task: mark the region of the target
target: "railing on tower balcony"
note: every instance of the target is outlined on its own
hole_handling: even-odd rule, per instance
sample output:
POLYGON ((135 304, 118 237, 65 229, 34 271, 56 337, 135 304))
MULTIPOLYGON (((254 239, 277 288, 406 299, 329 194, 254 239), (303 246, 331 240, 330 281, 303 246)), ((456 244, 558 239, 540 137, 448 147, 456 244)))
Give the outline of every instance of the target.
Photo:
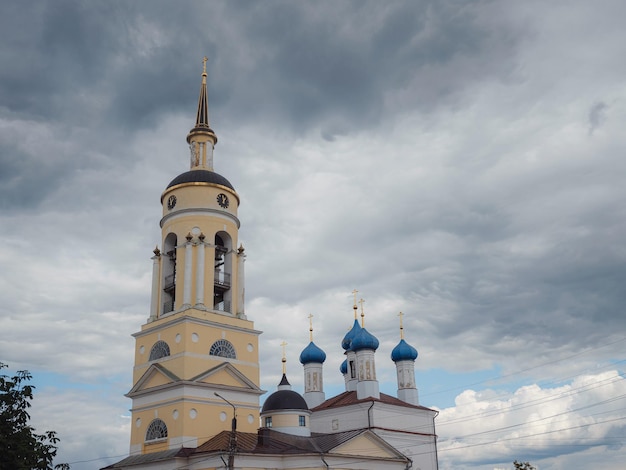
POLYGON ((218 270, 215 270, 214 275, 214 285, 220 287, 225 288, 229 288, 231 285, 231 277, 230 273, 226 273, 218 270))
POLYGON ((228 301, 224 300, 214 305, 214 310, 219 311, 226 312, 230 312, 231 310, 231 305, 230 301, 228 301))
POLYGON ((175 287, 175 274, 173 274, 165 276, 163 290, 168 291, 175 287))
POLYGON ((169 300, 169 301, 164 302, 163 309, 163 314, 171 312, 174 310, 174 302, 173 300, 169 300))

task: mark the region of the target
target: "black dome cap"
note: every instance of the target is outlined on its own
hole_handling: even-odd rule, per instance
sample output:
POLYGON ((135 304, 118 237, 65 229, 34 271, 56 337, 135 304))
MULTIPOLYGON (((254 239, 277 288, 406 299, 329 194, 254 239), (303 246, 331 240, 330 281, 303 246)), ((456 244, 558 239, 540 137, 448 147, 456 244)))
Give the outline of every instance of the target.
POLYGON ((309 410, 306 402, 302 396, 293 390, 278 390, 272 394, 266 399, 262 408, 262 412, 277 410, 309 410))
POLYGON ((229 188, 235 191, 235 190, 231 183, 224 177, 212 171, 200 169, 188 171, 179 175, 170 182, 166 189, 168 189, 179 184, 200 182, 201 183, 207 183, 221 185, 229 188))

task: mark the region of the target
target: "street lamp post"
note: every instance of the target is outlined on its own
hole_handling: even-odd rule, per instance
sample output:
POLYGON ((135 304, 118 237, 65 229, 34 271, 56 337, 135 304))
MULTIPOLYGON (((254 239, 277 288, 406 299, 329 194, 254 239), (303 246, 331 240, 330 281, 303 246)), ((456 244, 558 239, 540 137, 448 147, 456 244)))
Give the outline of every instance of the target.
POLYGON ((220 395, 216 392, 214 392, 214 395, 223 400, 233 408, 233 414, 229 444, 229 451, 228 466, 229 470, 234 470, 234 456, 237 449, 237 443, 236 428, 237 424, 236 415, 236 407, 229 401, 225 398, 220 395))

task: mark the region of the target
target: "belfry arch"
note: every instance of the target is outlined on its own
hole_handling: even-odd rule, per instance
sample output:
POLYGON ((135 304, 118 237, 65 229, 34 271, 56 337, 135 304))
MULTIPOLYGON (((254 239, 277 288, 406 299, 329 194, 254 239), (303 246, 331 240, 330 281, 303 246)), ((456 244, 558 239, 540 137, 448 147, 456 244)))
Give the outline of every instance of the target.
POLYGON ((162 313, 165 314, 174 310, 176 298, 176 280, 177 275, 176 270, 176 258, 177 236, 173 233, 169 233, 166 237, 163 244, 162 273, 163 278, 162 281, 163 290, 162 297, 162 313))
POLYGON ((215 234, 214 243, 215 247, 214 266, 214 293, 213 306, 214 310, 228 312, 232 312, 232 293, 231 288, 232 284, 233 264, 233 257, 232 240, 230 236, 227 232, 221 231, 215 234))

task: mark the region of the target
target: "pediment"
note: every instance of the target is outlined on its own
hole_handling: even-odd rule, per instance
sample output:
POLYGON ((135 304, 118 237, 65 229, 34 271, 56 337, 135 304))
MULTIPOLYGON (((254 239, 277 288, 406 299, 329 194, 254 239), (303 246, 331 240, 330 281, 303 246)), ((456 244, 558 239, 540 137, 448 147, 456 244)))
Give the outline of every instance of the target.
POLYGON ((190 379, 191 382, 208 385, 217 385, 229 387, 241 388, 263 392, 260 388, 230 363, 225 362, 204 372, 190 379))
POLYGON ((187 380, 183 380, 167 369, 160 364, 152 364, 141 377, 126 396, 132 398, 145 392, 166 388, 169 386, 181 385, 231 389, 250 392, 260 395, 266 393, 231 364, 225 362, 187 380))
POLYGON ((329 451, 334 454, 349 455, 361 455, 370 457, 387 458, 405 458, 405 456, 378 436, 370 431, 366 431, 339 445, 329 451))
POLYGON ((160 364, 152 364, 140 378, 137 382, 127 394, 127 396, 131 396, 139 392, 152 388, 161 386, 180 381, 180 378, 160 364))

